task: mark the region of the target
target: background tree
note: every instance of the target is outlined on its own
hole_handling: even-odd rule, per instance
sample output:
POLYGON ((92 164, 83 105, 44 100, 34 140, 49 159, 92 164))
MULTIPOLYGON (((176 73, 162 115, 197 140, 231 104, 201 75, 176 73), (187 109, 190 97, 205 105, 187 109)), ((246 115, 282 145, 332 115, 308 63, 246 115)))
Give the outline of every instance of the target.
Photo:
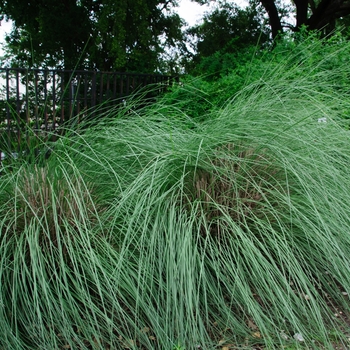
POLYGON ((90 59, 100 70, 109 70, 147 72, 153 72, 162 68, 162 56, 166 49, 180 45, 183 38, 181 27, 183 23, 178 14, 171 10, 177 3, 173 0, 139 0, 137 1, 125 0, 116 1, 112 0, 99 0, 100 2, 97 9, 93 12, 92 22, 96 29, 92 32, 94 44, 90 59))
POLYGON ((265 43, 269 37, 269 30, 265 24, 258 7, 253 5, 245 8, 242 8, 232 2, 224 1, 220 1, 211 11, 205 14, 201 23, 189 29, 187 33, 190 42, 192 42, 192 48, 194 52, 193 59, 189 68, 195 71, 204 72, 208 74, 220 72, 224 68, 226 60, 229 60, 232 69, 234 60, 238 64, 242 60, 245 53, 258 44, 265 43))
POLYGON ((189 29, 188 33, 196 38, 195 50, 199 56, 208 56, 220 50, 228 52, 233 52, 249 45, 255 45, 259 40, 261 34, 265 34, 257 12, 255 8, 251 7, 243 9, 233 3, 223 2, 211 12, 204 15, 203 22, 189 29))
POLYGON ((0 0, 0 14, 14 22, 14 27, 7 39, 7 62, 27 67, 40 66, 51 66, 69 69, 76 68, 92 68, 102 70, 109 70, 151 72, 159 70, 162 53, 169 47, 175 46, 182 41, 181 19, 172 9, 176 4, 175 0, 114 0, 37 0, 29 2, 24 0, 0 0))
MULTIPOLYGON (((297 32, 302 26, 306 26, 310 30, 318 30, 323 29, 328 32, 335 28, 337 21, 349 16, 350 12, 350 0, 291 0, 287 2, 279 0, 249 0, 249 7, 256 7, 260 4, 263 8, 268 18, 273 39, 281 32, 282 32, 287 28, 297 32), (291 14, 294 14, 295 18, 295 24, 291 24, 290 21, 291 14)), ((208 4, 212 0, 192 0, 201 4, 208 4)), ((235 1, 231 1, 231 3, 235 3, 235 1)))
MULTIPOLYGON (((307 1, 303 0, 293 0, 291 3, 295 14, 296 22, 293 28, 294 31, 299 30, 302 26, 306 26, 309 30, 317 30, 324 29, 328 32, 334 29, 336 20, 348 16, 350 13, 350 1, 346 0, 311 0, 307 1)), ((279 32, 283 30, 282 20, 283 16, 280 11, 279 0, 260 0, 261 3, 265 9, 268 15, 273 37, 277 36, 279 32)))
POLYGON ((43 1, 39 0, 30 2, 19 0, 15 0, 7 1, 5 0, 0 2, 0 13, 12 20, 14 24, 12 32, 6 39, 8 46, 8 54, 12 66, 19 65, 29 67, 41 65, 48 66, 57 64, 68 69, 72 69, 78 61, 79 57, 83 51, 89 39, 90 25, 88 9, 78 3, 74 0, 66 0, 62 1, 48 0, 43 1))

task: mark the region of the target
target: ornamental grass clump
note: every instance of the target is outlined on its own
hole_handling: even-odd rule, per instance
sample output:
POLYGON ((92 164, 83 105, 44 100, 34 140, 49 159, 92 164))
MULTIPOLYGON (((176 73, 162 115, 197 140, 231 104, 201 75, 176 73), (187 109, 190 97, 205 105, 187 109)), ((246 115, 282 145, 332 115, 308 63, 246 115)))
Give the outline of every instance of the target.
POLYGON ((47 164, 22 164, 10 174, 8 178, 3 179, 8 199, 4 194, 4 200, 8 206, 8 210, 2 213, 6 231, 10 231, 14 234, 24 232, 31 222, 41 227, 44 232, 48 232, 52 235, 63 229, 65 225, 72 227, 80 223, 93 221, 93 216, 96 215, 97 209, 94 205, 92 184, 84 180, 79 172, 72 167, 72 164, 61 159, 59 162, 47 162, 47 164))
POLYGON ((94 189, 91 183, 86 180, 69 158, 62 158, 53 154, 51 158, 45 162, 37 158, 38 163, 32 163, 33 158, 29 157, 27 162, 22 159, 14 160, 1 177, 1 209, 0 213, 1 261, 0 277, 1 281, 1 300, 0 315, 1 341, 4 346, 12 349, 32 347, 47 348, 59 348, 68 344, 66 338, 71 339, 78 328, 76 318, 94 304, 94 298, 98 299, 94 290, 93 278, 83 266, 89 263, 92 253, 90 236, 97 230, 99 214, 103 209, 95 199, 94 189))
MULTIPOLYGON (((177 108, 159 103, 124 115, 121 110, 103 123, 82 128, 82 134, 58 141, 47 163, 39 165, 21 163, 6 170, 0 185, 1 215, 0 220, 0 346, 18 349, 38 348, 45 349, 172 349, 179 347, 188 349, 241 348, 349 348, 350 238, 349 232, 350 182, 350 135, 344 124, 344 112, 350 110, 349 93, 344 84, 336 85, 337 77, 350 76, 348 63, 332 71, 323 61, 315 71, 311 59, 299 65, 292 56, 280 62, 280 70, 273 61, 274 72, 269 71, 229 100, 224 107, 215 110, 198 124, 177 108)), ((350 45, 335 48, 324 60, 329 60, 350 45)))
POLYGON ((220 223, 222 217, 226 215, 230 217, 240 226, 244 226, 255 217, 264 217, 268 212, 266 205, 268 199, 276 188, 280 186, 277 175, 278 169, 269 157, 269 153, 267 149, 260 149, 251 145, 247 146, 230 143, 214 148, 214 152, 208 156, 207 163, 202 165, 198 164, 194 170, 189 172, 185 181, 187 193, 187 199, 190 205, 197 201, 201 203, 201 209, 205 214, 206 222, 210 222, 210 232, 216 232, 219 236, 221 231, 220 223))

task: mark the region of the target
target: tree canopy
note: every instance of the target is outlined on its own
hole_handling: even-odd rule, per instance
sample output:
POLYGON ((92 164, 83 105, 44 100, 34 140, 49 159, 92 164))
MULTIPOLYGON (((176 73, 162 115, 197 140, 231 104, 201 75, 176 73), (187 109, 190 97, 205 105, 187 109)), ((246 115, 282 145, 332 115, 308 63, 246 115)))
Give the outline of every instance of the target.
POLYGON ((262 34, 265 35, 263 41, 267 38, 265 29, 258 17, 258 13, 255 7, 250 7, 243 9, 233 3, 226 2, 216 7, 210 12, 205 14, 201 23, 189 29, 188 34, 196 37, 197 41, 195 49, 197 54, 201 56, 207 56, 212 54, 219 50, 227 52, 231 52, 250 45, 255 45, 259 40, 262 34))
POLYGON ((177 13, 172 10, 176 0, 65 0, 61 1, 51 0, 0 0, 0 14, 14 21, 14 27, 12 32, 6 39, 12 58, 12 62, 30 67, 37 63, 43 66, 58 65, 65 69, 80 68, 92 68, 102 70, 134 71, 153 72, 159 69, 159 58, 167 47, 176 46, 182 39, 181 25, 182 21, 177 13))
MULTIPOLYGON (((192 69, 206 58, 218 53, 223 57, 229 54, 239 56, 250 46, 267 43, 282 33, 288 31, 296 32, 303 28, 307 30, 321 30, 329 34, 338 24, 349 26, 350 0, 250 0, 246 7, 240 7, 235 0, 218 0, 204 16, 202 22, 184 31, 184 22, 176 12, 178 0, 0 0, 0 18, 12 19, 14 26, 12 32, 7 37, 6 54, 2 64, 25 67, 50 67, 70 69, 76 68, 108 71, 112 70, 149 73, 157 72, 178 73, 183 66, 192 69)), ((191 0, 201 4, 208 4, 212 0, 191 0)))
POLYGON ((257 7, 253 6, 242 8, 238 6, 234 3, 230 3, 225 1, 218 4, 209 12, 204 15, 202 22, 189 29, 186 34, 191 38, 192 48, 194 53, 193 58, 191 63, 193 67, 201 68, 203 61, 205 61, 204 66, 211 65, 210 71, 220 70, 222 63, 218 62, 229 56, 231 63, 238 56, 242 56, 246 50, 260 42, 260 43, 267 42, 269 35, 269 30, 264 24, 257 7))

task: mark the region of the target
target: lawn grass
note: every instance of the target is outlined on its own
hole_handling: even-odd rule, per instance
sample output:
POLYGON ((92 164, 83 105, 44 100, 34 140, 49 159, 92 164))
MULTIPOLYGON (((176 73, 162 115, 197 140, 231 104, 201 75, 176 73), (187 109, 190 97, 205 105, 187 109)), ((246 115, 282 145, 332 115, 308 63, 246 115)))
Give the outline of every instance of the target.
POLYGON ((350 219, 348 213, 350 205, 350 140, 343 116, 350 106, 348 88, 336 79, 350 73, 347 62, 333 71, 326 64, 336 54, 332 50, 315 69, 311 59, 300 65, 292 55, 243 89, 199 123, 189 117, 174 104, 166 105, 164 101, 148 107, 110 110, 104 121, 71 133, 56 142, 48 160, 18 158, 4 168, 0 184, 0 348, 19 349, 171 349, 301 348, 330 349, 336 344, 348 348, 349 326, 344 317, 349 315, 350 271, 350 219))

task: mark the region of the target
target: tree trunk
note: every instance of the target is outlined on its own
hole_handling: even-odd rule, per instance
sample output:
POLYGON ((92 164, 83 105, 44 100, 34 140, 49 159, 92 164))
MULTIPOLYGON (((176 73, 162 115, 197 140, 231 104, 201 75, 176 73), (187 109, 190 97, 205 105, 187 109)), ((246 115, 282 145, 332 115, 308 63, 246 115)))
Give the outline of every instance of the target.
MULTIPOLYGON (((296 23, 295 30, 299 30, 302 25, 306 25, 309 30, 319 30, 323 29, 327 32, 335 28, 335 21, 340 18, 350 15, 350 0, 322 0, 318 1, 310 0, 293 0, 296 11, 296 23), (312 12, 311 17, 309 13, 310 8, 312 12)), ((260 0, 260 2, 265 9, 268 15, 273 39, 275 39, 278 35, 283 30, 278 10, 276 6, 276 0, 260 0)))
POLYGON ((274 0, 261 0, 261 3, 267 12, 268 13, 272 34, 273 39, 275 39, 282 30, 282 27, 280 19, 276 5, 274 0))
POLYGON ((301 26, 306 24, 307 22, 308 16, 307 18, 308 12, 308 1, 302 0, 294 0, 294 1, 296 8, 296 29, 299 29, 301 26))
POLYGON ((312 30, 315 29, 321 29, 330 24, 334 23, 335 20, 339 18, 344 17, 350 14, 350 0, 322 0, 317 7, 313 13, 307 21, 308 28, 312 30))
POLYGON ((332 2, 336 3, 340 2, 337 0, 322 0, 316 8, 312 15, 310 17, 307 21, 308 28, 312 30, 315 29, 319 29, 326 25, 328 21, 325 22, 325 16, 327 12, 331 6, 332 2))

